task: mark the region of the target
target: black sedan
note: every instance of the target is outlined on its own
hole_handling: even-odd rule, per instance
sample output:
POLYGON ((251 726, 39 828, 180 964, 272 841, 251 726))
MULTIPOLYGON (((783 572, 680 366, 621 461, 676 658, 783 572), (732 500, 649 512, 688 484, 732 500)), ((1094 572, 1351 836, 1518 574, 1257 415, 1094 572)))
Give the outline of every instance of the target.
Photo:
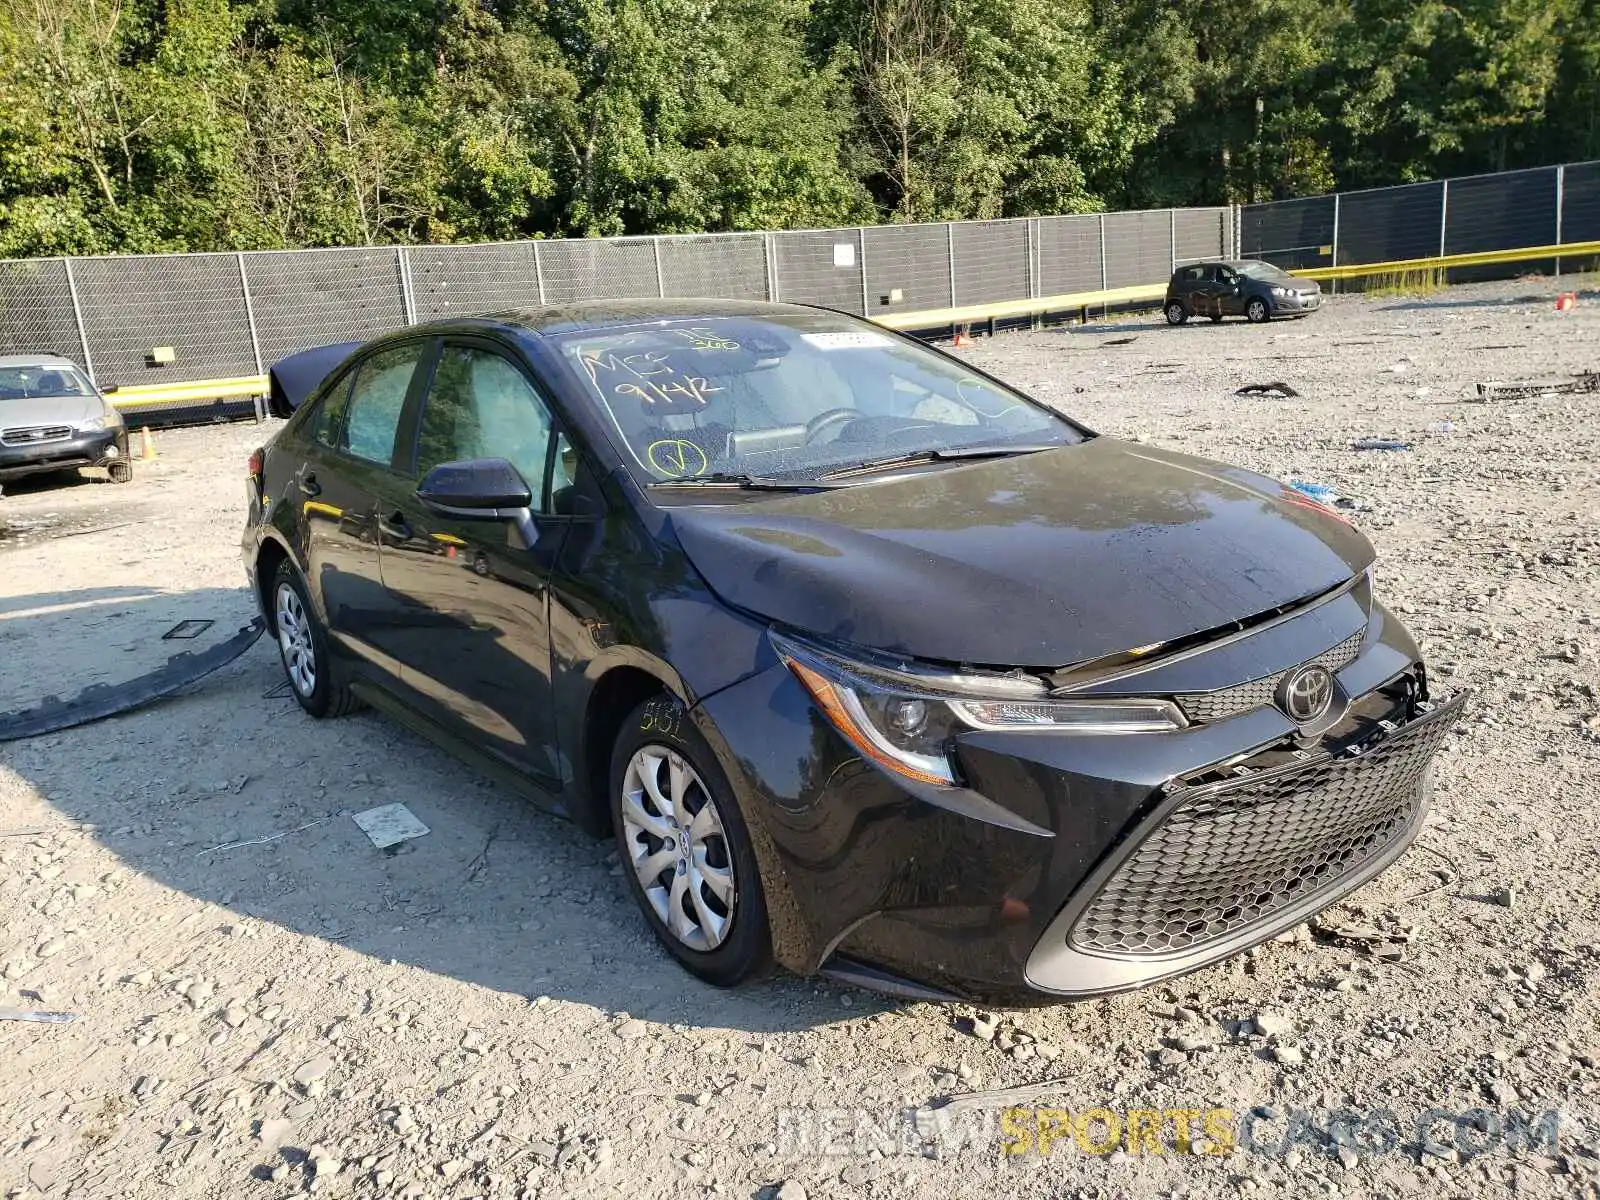
POLYGON ((1320 308, 1322 302, 1321 287, 1314 281, 1294 276, 1259 259, 1191 264, 1175 271, 1168 286, 1163 308, 1169 325, 1182 325, 1192 316, 1204 316, 1217 323, 1227 316, 1244 316, 1249 322, 1259 324, 1277 318, 1306 316, 1320 308))
POLYGON ((967 364, 909 338, 827 311, 780 305, 654 300, 534 310, 407 329, 359 347, 310 352, 273 370, 274 406, 289 422, 251 461, 243 557, 301 707, 321 717, 368 702, 617 844, 629 886, 662 944, 695 975, 730 986, 778 964, 911 995, 1010 1000, 1085 996, 1139 986, 1220 960, 1306 919, 1394 861, 1423 823, 1429 765, 1462 701, 1435 696, 1411 637, 1373 595, 1371 545, 1334 512, 1249 471, 1097 435, 967 364))

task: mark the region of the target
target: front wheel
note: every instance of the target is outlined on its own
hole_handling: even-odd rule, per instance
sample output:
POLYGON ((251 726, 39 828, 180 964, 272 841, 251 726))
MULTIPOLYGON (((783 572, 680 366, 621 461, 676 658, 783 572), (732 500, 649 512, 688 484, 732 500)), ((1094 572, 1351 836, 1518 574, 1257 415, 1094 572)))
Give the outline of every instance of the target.
POLYGON ((1178 301, 1173 301, 1166 305, 1165 314, 1167 322, 1171 325, 1181 325, 1187 321, 1188 315, 1187 311, 1182 303, 1178 301))
POLYGON ((676 697, 659 697, 644 703, 628 717, 614 747, 609 778, 613 824, 625 878, 659 942, 688 971, 716 986, 730 987, 767 973, 772 964, 772 951, 764 894, 748 831, 731 789, 710 750, 676 697))
POLYGON ((306 712, 318 718, 342 716, 358 707, 359 702, 342 679, 337 678, 327 647, 327 639, 308 597, 305 586, 299 574, 287 559, 279 565, 273 580, 273 614, 282 663, 297 701, 306 712))
POLYGON ((1258 297, 1250 299, 1246 308, 1246 318, 1252 323, 1266 323, 1271 317, 1270 309, 1266 302, 1258 297))

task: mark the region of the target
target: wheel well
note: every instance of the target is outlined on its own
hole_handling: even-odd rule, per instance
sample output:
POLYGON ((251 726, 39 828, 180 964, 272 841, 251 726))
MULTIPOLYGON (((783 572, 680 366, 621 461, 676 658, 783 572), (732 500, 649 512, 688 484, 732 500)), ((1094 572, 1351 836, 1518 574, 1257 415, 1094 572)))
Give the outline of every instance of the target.
POLYGON ((256 565, 256 586, 261 610, 266 620, 269 634, 276 635, 274 608, 272 602, 272 583, 280 564, 289 556, 279 543, 269 539, 264 542, 258 554, 256 565))
POLYGON ((578 818, 581 826, 598 836, 609 834, 611 822, 608 792, 611 755, 624 720, 643 702, 668 690, 658 678, 639 668, 617 667, 603 675, 591 692, 583 728, 583 782, 587 800, 584 813, 578 818))

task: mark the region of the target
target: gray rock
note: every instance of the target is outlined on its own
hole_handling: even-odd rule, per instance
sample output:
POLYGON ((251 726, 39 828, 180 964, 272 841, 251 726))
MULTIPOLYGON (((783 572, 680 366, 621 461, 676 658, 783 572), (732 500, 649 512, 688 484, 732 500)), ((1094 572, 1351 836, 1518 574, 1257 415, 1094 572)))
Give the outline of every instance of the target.
POLYGON ((1271 1053, 1273 1061, 1285 1065, 1301 1065, 1304 1061, 1304 1053, 1300 1048, 1292 1046, 1277 1046, 1272 1048, 1271 1053))
POLYGON ((1290 1032, 1293 1026, 1292 1021, 1284 1014, 1267 1011, 1255 1013, 1252 1019, 1252 1025, 1256 1034, 1264 1037, 1281 1036, 1290 1032))
POLYGON ((617 1025, 615 1032, 619 1038, 626 1041, 638 1040, 650 1035, 650 1027, 648 1023, 634 1018, 630 1018, 617 1025))
POLYGON ((807 1200, 807 1193, 805 1188, 797 1181, 791 1179, 783 1182, 771 1193, 772 1200, 807 1200))
POLYGON ((301 1065, 295 1072, 293 1077, 295 1082, 303 1086, 324 1078, 332 1069, 333 1065, 332 1059, 327 1056, 318 1056, 301 1065))

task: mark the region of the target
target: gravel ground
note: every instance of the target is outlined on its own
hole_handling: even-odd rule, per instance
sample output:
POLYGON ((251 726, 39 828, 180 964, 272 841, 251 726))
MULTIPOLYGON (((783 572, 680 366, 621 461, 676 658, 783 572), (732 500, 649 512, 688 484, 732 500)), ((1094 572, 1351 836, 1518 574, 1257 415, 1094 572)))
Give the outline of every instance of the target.
MULTIPOLYGON (((623 890, 609 847, 535 811, 375 714, 315 723, 278 689, 282 670, 266 642, 184 694, 146 711, 0 749, 0 1006, 77 1012, 74 1024, 0 1023, 0 1195, 88 1197, 469 1196, 1010 1197, 1595 1195, 1600 1156, 1600 832, 1592 781, 1600 755, 1598 395, 1474 403, 1475 380, 1545 378, 1600 366, 1600 294, 1558 315, 1550 280, 1458 288, 1428 300, 1340 298, 1301 324, 1164 327, 1142 318, 979 341, 971 359, 1111 432, 1333 487, 1380 549, 1379 589, 1424 642, 1438 683, 1479 692, 1438 766, 1435 808, 1416 850, 1320 923, 1173 985, 1093 1003, 1003 1014, 891 1000, 787 976, 731 994, 699 986, 657 950, 623 890), (1174 1153, 1176 1120, 1161 1116, 1165 1154, 1134 1137, 1115 1153, 1094 1124, 1042 1155, 1001 1149, 1061 1113, 1001 1115, 993 1090, 1048 1083, 1028 1102, 1067 1110, 1228 1109, 1256 1140, 1230 1154, 1174 1153), (374 850, 348 814, 391 800, 406 803, 432 830, 391 856, 374 850), (1323 1136, 1331 1110, 1394 1115, 1401 1144, 1386 1152, 1379 1134, 1342 1146, 1323 1136), (1558 1143, 1496 1138, 1501 1123, 1561 1110, 1558 1143), (1477 1128, 1439 1118, 1429 1149, 1412 1144, 1417 1116, 1480 1111, 1477 1128), (912 1136, 888 1137, 904 1111, 956 1096, 912 1136), (1287 381, 1299 398, 1235 397, 1241 383, 1287 381), (1411 442, 1408 452, 1352 451, 1351 441, 1376 435, 1411 442)), ((12 483, 0 507, 0 711, 148 669, 174 648, 159 635, 184 617, 216 621, 199 646, 249 619, 237 554, 244 459, 265 431, 242 425, 158 434, 161 455, 129 485, 12 483)))

